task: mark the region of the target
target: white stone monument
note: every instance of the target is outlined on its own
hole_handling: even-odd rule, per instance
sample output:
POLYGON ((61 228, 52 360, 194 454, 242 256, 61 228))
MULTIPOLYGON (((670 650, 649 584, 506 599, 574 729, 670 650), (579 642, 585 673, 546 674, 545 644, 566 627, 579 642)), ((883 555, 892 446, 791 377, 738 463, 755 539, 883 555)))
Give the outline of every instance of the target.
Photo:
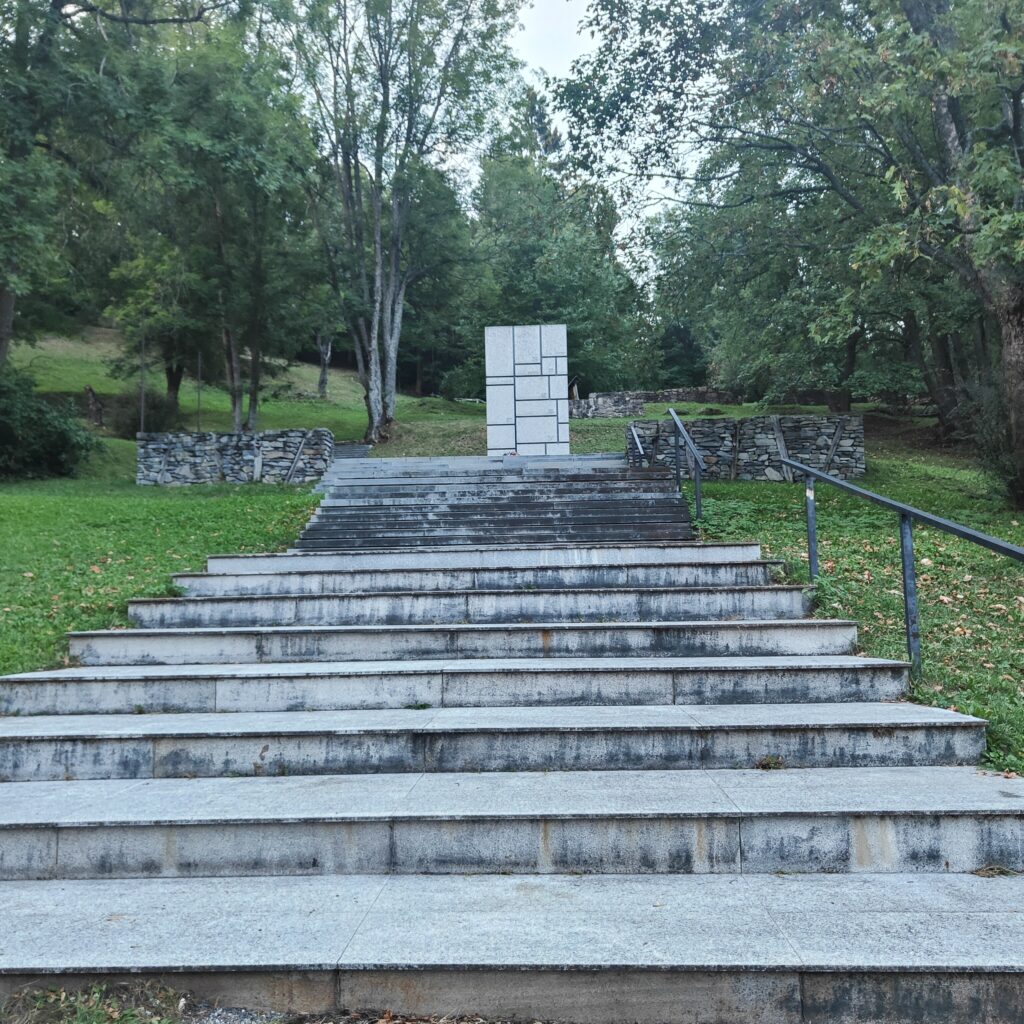
POLYGON ((510 327, 487 327, 485 334, 487 426, 488 456, 499 456, 514 452, 520 455, 569 455, 569 429, 567 335, 566 325, 534 325, 510 327))

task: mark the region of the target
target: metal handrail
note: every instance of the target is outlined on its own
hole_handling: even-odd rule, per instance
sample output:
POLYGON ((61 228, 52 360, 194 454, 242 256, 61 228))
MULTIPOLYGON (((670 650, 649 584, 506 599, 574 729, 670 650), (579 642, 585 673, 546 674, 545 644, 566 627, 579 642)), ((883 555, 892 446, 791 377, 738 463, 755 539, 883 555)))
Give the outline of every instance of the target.
POLYGON ((688 451, 693 460, 694 500, 695 519, 702 519, 702 474, 706 471, 707 467, 693 440, 676 412, 672 407, 667 410, 674 423, 675 427, 674 439, 675 443, 675 476, 677 487, 681 487, 681 478, 680 440, 684 441, 688 451))
POLYGON ((807 525, 809 572, 812 583, 819 576, 815 492, 815 481, 820 480, 865 500, 895 512, 900 516, 900 531, 905 621, 908 651, 914 675, 919 677, 921 669, 920 619, 918 606, 913 545, 913 522, 917 521, 943 532, 956 536, 1005 556, 1024 562, 1024 548, 1012 544, 957 523, 853 485, 846 481, 791 459, 781 458, 783 464, 802 473, 805 479, 805 505, 807 525))
POLYGON ((642 464, 647 455, 634 425, 630 425, 630 430, 634 444, 638 453, 641 464, 642 464))

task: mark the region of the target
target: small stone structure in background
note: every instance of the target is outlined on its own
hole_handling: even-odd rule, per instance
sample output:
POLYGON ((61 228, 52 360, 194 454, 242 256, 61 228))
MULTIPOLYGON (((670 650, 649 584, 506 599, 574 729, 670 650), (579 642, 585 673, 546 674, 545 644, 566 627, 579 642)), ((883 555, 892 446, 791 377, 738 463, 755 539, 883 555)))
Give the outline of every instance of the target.
POLYGON ((644 415, 644 404, 663 403, 740 404, 741 398, 733 393, 708 387, 693 387, 650 391, 594 392, 586 398, 570 402, 570 418, 616 418, 644 415))
POLYGON ((487 421, 487 456, 500 456, 513 452, 522 455, 569 455, 569 415, 566 325, 533 325, 509 327, 487 327, 485 334, 487 421))
MULTIPOLYGON (((789 415, 755 417, 744 419, 699 419, 685 422, 685 426, 706 464, 705 479, 767 480, 778 481, 793 479, 794 474, 780 462, 783 456, 844 479, 863 475, 866 469, 863 418, 859 416, 789 415)), ((633 422, 647 457, 657 465, 675 466, 675 426, 670 420, 633 422)), ((632 466, 641 464, 628 426, 626 432, 627 453, 632 466)), ((681 444, 682 474, 689 478, 690 472, 685 445, 681 444)))
POLYGON ((199 433, 146 433, 137 435, 137 460, 136 483, 140 485, 185 485, 211 483, 306 483, 319 480, 332 461, 334 446, 333 433, 325 427, 306 431, 298 429, 241 434, 199 433))

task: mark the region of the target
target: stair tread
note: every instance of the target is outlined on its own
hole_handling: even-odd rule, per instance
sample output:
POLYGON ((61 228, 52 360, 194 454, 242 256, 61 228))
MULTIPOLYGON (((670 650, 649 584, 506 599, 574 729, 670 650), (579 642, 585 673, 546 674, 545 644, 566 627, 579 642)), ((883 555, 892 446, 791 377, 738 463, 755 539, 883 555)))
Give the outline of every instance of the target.
POLYGON ((608 971, 620 968, 700 970, 707 969, 1020 972, 1024 969, 1024 878, 980 878, 970 875, 704 875, 652 876, 402 876, 226 877, 24 882, 0 882, 6 925, 0 949, 0 973, 76 973, 209 970, 281 970, 499 968, 515 971, 530 967, 608 971))
POLYGON ((350 675, 407 674, 449 672, 497 673, 502 672, 588 672, 593 673, 650 670, 688 672, 746 670, 812 671, 825 668, 864 669, 881 667, 906 668, 905 662, 851 655, 802 655, 796 656, 605 658, 548 658, 421 660, 283 662, 240 664, 201 663, 181 665, 142 664, 138 665, 82 666, 15 674, 0 678, 0 683, 59 681, 76 681, 183 678, 272 678, 277 677, 350 675))
POLYGON ((854 620, 807 618, 803 619, 657 620, 617 622, 549 622, 478 624, 474 623, 347 625, 318 626, 314 625, 270 626, 135 628, 68 632, 68 637, 142 637, 158 635, 186 635, 197 634, 207 636, 257 633, 261 635, 315 632, 325 633, 405 631, 424 632, 443 630, 453 630, 466 632, 503 631, 625 630, 666 629, 678 628, 747 630, 752 629, 785 629, 797 627, 826 631, 837 626, 850 627, 858 625, 854 620))
POLYGON ((491 732, 508 733, 535 731, 693 731, 745 729, 866 728, 924 727, 977 728, 985 725, 983 720, 951 711, 902 702, 892 703, 849 703, 724 705, 496 707, 317 711, 61 715, 0 718, 0 741, 42 738, 68 740, 190 736, 203 737, 322 734, 491 732))
POLYGON ((738 819, 769 816, 824 818, 839 815, 893 816, 1008 816, 1024 822, 1024 781, 969 768, 928 766, 889 768, 730 769, 378 774, 10 783, 3 786, 4 801, 0 802, 0 829, 158 824, 184 826, 221 823, 404 821, 507 821, 523 819, 738 819))

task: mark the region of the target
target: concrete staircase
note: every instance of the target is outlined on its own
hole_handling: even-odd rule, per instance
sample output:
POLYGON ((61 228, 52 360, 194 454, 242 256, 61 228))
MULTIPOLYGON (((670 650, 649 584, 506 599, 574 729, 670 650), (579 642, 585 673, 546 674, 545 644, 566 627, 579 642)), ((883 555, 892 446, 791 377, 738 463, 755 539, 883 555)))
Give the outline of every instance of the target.
POLYGON ((326 497, 299 539, 296 549, 305 551, 396 548, 503 543, 550 544, 691 540, 687 508, 666 468, 631 469, 618 456, 579 456, 575 457, 336 460, 319 485, 326 497))
POLYGON ((904 702, 906 665, 857 655, 855 623, 808 618, 810 594, 776 582, 779 568, 753 544, 700 544, 691 540, 684 506, 664 476, 599 459, 348 460, 331 468, 321 509, 291 553, 210 557, 206 573, 177 575, 184 597, 132 602, 135 629, 72 635, 78 667, 6 677, 0 688, 0 995, 34 979, 70 985, 96 976, 155 976, 229 1003, 314 1012, 345 1005, 572 1020, 751 1024, 1024 1020, 1024 881, 1009 874, 1024 869, 1024 781, 977 771, 985 722, 904 702))

